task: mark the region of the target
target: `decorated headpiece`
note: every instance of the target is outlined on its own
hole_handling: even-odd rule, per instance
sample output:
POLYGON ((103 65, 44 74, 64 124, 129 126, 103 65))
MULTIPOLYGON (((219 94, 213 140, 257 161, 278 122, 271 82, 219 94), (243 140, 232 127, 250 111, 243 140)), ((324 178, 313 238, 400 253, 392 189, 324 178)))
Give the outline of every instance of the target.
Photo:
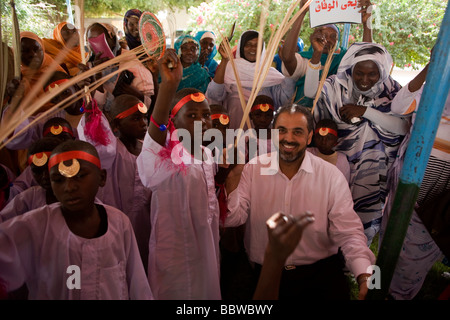
POLYGON ((204 101, 206 98, 204 94, 200 92, 196 92, 198 93, 194 93, 186 95, 186 96, 179 100, 172 110, 171 113, 171 117, 174 117, 178 112, 187 102, 192 101, 199 103, 204 101))
POLYGON ((260 104, 254 105, 251 109, 251 111, 260 110, 264 112, 267 112, 269 109, 273 111, 274 110, 274 106, 270 104, 266 103, 262 104, 260 104))
POLYGON ((320 127, 315 130, 315 133, 319 133, 319 135, 324 136, 325 136, 330 133, 331 134, 337 137, 339 137, 338 136, 337 132, 333 129, 326 127, 320 127))
POLYGON ((147 113, 148 109, 146 105, 144 103, 140 102, 130 108, 118 114, 115 118, 118 119, 122 119, 127 117, 133 114, 138 111, 144 114, 147 113))
POLYGON ((74 176, 78 173, 80 169, 80 165, 78 160, 84 160, 89 162, 95 165, 100 169, 101 169, 100 159, 93 155, 84 151, 78 150, 73 151, 69 151, 61 153, 51 156, 48 166, 49 170, 53 167, 58 164, 58 172, 65 177, 70 178, 74 176), (72 159, 72 164, 69 166, 65 166, 64 162, 72 159))
POLYGON ((28 159, 28 163, 29 165, 33 164, 38 167, 41 167, 47 164, 48 158, 50 157, 51 153, 52 152, 38 152, 38 153, 30 155, 28 159))
POLYGON ((211 115, 211 119, 214 120, 219 119, 219 122, 223 125, 227 125, 230 121, 229 116, 225 114, 220 114, 220 113, 218 114, 213 114, 211 115))
POLYGON ((43 133, 43 136, 47 136, 48 133, 52 133, 51 134, 56 136, 62 133, 62 132, 66 132, 70 134, 73 138, 74 136, 72 129, 69 128, 65 126, 59 125, 53 125, 46 128, 43 133))
POLYGON ((61 79, 53 82, 46 86, 44 89, 45 92, 52 92, 54 90, 58 89, 60 85, 70 80, 68 79, 61 79))

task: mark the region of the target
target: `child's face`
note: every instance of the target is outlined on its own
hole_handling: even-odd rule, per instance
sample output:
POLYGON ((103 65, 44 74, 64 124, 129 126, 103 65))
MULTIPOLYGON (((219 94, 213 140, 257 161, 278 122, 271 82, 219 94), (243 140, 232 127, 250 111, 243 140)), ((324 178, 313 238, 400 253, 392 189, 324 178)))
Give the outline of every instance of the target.
POLYGON ((122 136, 129 138, 136 139, 144 139, 148 127, 147 114, 141 113, 139 110, 131 115, 117 121, 117 128, 122 136))
POLYGON ((32 69, 36 70, 40 68, 44 59, 44 50, 39 43, 39 42, 33 39, 25 37, 21 39, 21 59, 22 63, 32 69))
POLYGON ((201 121, 202 135, 202 141, 205 131, 212 128, 212 121, 210 115, 210 110, 209 105, 206 99, 204 101, 199 103, 192 101, 190 101, 181 108, 173 119, 174 126, 178 129, 186 129, 190 133, 191 137, 191 143, 195 142, 194 141, 194 125, 196 121, 201 121))
MULTIPOLYGON (((101 170, 93 164, 84 160, 75 160, 79 162, 80 168, 77 174, 70 178, 63 176, 59 171, 58 164, 53 166, 50 170, 50 179, 53 192, 58 201, 61 202, 62 209, 68 212, 82 212, 90 209, 94 201, 99 187, 103 187, 105 185, 106 177, 106 170, 101 170)), ((61 163, 66 166, 71 166, 74 160, 69 160, 61 163)))
POLYGON ((334 147, 336 146, 337 142, 337 138, 334 134, 328 133, 324 136, 323 136, 318 132, 314 134, 314 141, 316 146, 322 154, 330 154, 334 152, 334 147))
POLYGON ((213 120, 212 121, 212 128, 218 129, 221 132, 224 139, 225 142, 226 133, 226 130, 229 129, 229 123, 225 125, 220 122, 220 119, 215 119, 213 120))
POLYGON ((250 117, 256 130, 261 129, 269 129, 274 116, 272 110, 269 109, 268 111, 264 112, 262 110, 258 109, 256 110, 255 110, 250 113, 250 117))
POLYGON ((199 54, 199 49, 197 44, 193 42, 183 44, 180 48, 181 50, 181 55, 180 59, 184 64, 189 65, 193 64, 194 63, 198 60, 199 54))

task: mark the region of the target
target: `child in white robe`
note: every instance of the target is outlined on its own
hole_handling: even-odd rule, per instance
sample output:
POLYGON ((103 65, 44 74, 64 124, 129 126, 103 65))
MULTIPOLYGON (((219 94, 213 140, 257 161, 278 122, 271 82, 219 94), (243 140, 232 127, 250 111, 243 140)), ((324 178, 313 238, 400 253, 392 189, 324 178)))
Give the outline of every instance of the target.
POLYGON ((26 283, 29 290, 29 299, 152 299, 152 295, 139 254, 133 230, 129 219, 120 211, 111 206, 95 204, 95 197, 100 186, 104 185, 106 178, 106 171, 102 170, 98 154, 93 146, 85 142, 77 140, 63 142, 53 151, 48 163, 52 188, 59 202, 34 210, 0 224, 0 287, 9 291, 14 290, 26 283))
POLYGON ((143 185, 138 175, 136 159, 141 151, 143 139, 147 130, 147 106, 137 98, 131 95, 125 94, 117 97, 113 101, 109 115, 112 119, 111 126, 104 114, 101 115, 101 125, 108 136, 109 143, 104 145, 96 141, 85 133, 86 118, 91 113, 87 112, 83 117, 77 129, 80 139, 88 142, 95 146, 108 177, 105 186, 101 188, 97 194, 99 200, 122 211, 129 217, 133 227, 145 269, 147 268, 148 254, 148 245, 150 229, 150 207, 151 191, 143 185), (117 136, 113 133, 113 128, 117 130, 117 136))
POLYGON ((313 139, 315 146, 310 146, 307 150, 316 156, 320 157, 324 160, 333 164, 343 173, 347 181, 350 183, 350 167, 349 162, 347 156, 343 152, 337 151, 335 149, 338 139, 338 132, 336 123, 330 119, 322 119, 316 124, 316 128, 314 134, 313 139))
POLYGON ((32 186, 15 196, 0 212, 0 222, 4 221, 32 210, 57 201, 53 193, 50 182, 47 163, 51 153, 62 141, 53 137, 46 137, 38 140, 33 143, 28 150, 28 160, 29 170, 32 174, 33 178, 37 183, 38 185, 32 186))
POLYGON ((151 209, 151 231, 150 235, 148 273, 150 285, 156 299, 181 300, 221 300, 219 261, 219 209, 215 189, 214 176, 217 170, 217 165, 211 161, 211 151, 195 140, 193 133, 201 134, 212 126, 208 101, 199 90, 186 88, 176 93, 182 74, 183 67, 174 49, 167 49, 158 63, 162 80, 149 127, 141 152, 137 159, 139 174, 143 183, 152 190, 151 209), (183 140, 180 144, 173 129, 179 134, 183 131, 183 140), (200 124, 202 131, 193 129, 200 124), (169 112, 172 118, 169 122, 169 112), (171 62, 172 68, 167 67, 171 62))

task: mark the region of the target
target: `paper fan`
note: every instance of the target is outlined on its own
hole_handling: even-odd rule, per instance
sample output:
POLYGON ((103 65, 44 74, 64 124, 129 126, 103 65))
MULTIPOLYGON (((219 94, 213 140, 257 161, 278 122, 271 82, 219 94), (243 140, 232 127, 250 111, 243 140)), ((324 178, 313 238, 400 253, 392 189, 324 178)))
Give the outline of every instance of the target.
POLYGON ((164 31, 160 22, 154 14, 150 12, 143 12, 140 18, 139 23, 139 28, 141 41, 148 55, 155 59, 159 59, 164 53, 166 46, 166 41, 164 31))

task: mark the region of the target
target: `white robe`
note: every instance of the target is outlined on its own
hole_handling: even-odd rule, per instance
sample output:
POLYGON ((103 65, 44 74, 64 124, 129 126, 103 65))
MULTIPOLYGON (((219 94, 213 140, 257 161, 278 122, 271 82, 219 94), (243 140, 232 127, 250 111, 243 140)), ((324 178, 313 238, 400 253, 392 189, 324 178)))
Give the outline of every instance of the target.
POLYGON ((2 281, 7 283, 8 291, 15 290, 26 282, 29 292, 29 299, 49 300, 64 299, 99 300, 120 299, 152 299, 153 297, 139 254, 133 230, 129 219, 120 211, 110 206, 104 205, 107 214, 108 226, 106 233, 100 237, 89 239, 83 238, 72 233, 68 227, 62 214, 59 202, 29 212, 0 224, 0 276, 2 281), (76 266, 79 270, 81 289, 71 288, 76 282, 76 266))
MULTIPOLYGON (((217 168, 214 163, 190 164, 185 165, 186 172, 172 163, 170 158, 164 159, 158 154, 162 147, 151 138, 147 132, 141 153, 137 159, 138 171, 144 185, 152 190, 151 209, 151 231, 150 235, 148 273, 150 285, 156 299, 167 300, 220 300, 219 239, 219 209, 215 189, 214 175, 217 168)), ((186 162, 193 158, 183 149, 184 153, 181 159, 186 162)), ((209 151, 205 148, 205 154, 209 151)))

